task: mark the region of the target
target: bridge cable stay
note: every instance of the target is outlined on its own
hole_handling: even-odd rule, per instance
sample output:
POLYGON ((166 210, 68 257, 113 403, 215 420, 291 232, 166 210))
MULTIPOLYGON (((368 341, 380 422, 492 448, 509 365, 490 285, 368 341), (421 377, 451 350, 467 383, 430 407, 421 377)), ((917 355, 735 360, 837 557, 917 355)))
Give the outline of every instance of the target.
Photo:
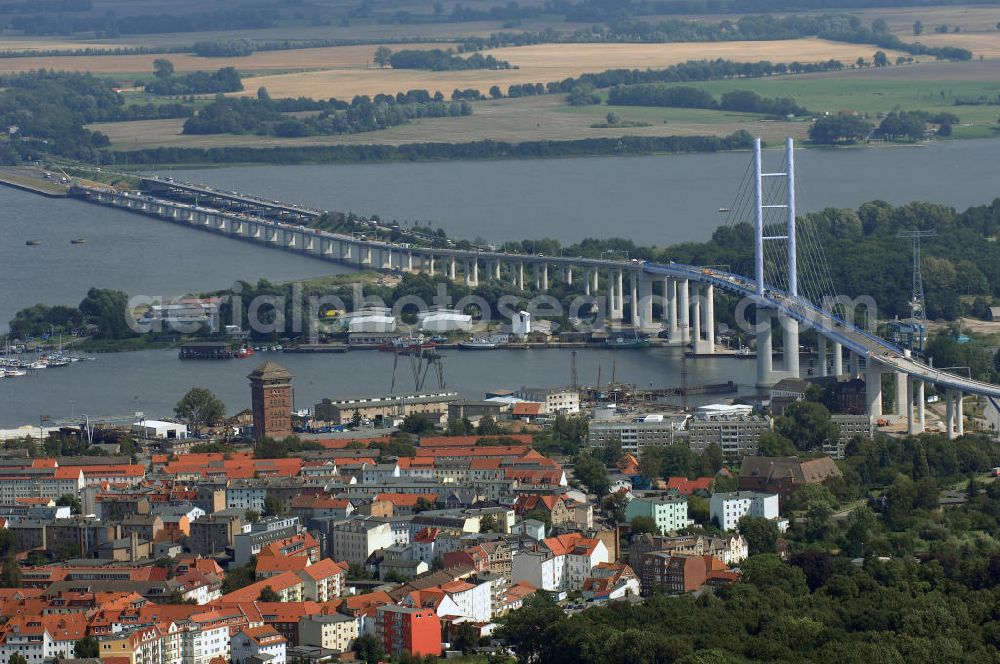
MULTIPOLYGON (((811 289, 809 299, 819 307, 825 309, 832 306, 835 310, 838 294, 828 262, 826 258, 825 245, 820 236, 816 222, 804 220, 797 225, 799 246, 804 246, 807 258, 805 262, 809 264, 812 269, 814 283, 811 289)), ((803 186, 798 178, 795 183, 796 197, 800 201, 806 199, 802 192, 803 186)))
MULTIPOLYGON (((791 201, 788 195, 788 157, 785 151, 777 171, 762 174, 762 211, 764 234, 768 239, 763 244, 766 287, 789 292, 790 280, 787 249, 788 205, 791 201)), ((797 290, 800 296, 821 308, 836 302, 837 293, 829 266, 820 230, 815 222, 796 223, 797 290)), ((726 225, 730 227, 747 226, 753 228, 755 208, 754 191, 755 184, 754 161, 751 157, 727 214, 726 225)), ((801 180, 794 179, 794 198, 800 202, 804 200, 801 180)))

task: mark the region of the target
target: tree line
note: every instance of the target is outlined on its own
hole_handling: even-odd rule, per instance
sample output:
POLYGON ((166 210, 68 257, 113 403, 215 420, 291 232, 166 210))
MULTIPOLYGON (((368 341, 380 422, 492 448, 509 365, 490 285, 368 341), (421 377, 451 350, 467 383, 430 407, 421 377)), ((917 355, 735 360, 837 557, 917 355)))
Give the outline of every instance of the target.
POLYGON ((415 118, 430 117, 452 117, 470 115, 473 107, 467 102, 433 100, 424 90, 420 101, 400 100, 391 95, 357 96, 348 104, 333 99, 321 104, 318 115, 306 117, 290 116, 280 109, 284 106, 268 98, 219 98, 186 121, 183 128, 183 134, 214 134, 223 133, 271 135, 285 137, 298 137, 318 135, 332 135, 375 131, 406 123, 415 118))
POLYGON ((165 75, 158 73, 156 77, 145 85, 144 89, 147 93, 159 95, 182 95, 237 92, 244 89, 242 81, 238 71, 233 67, 224 67, 213 73, 202 71, 191 72, 183 75, 174 75, 172 65, 169 73, 165 75))
POLYGON ((712 23, 700 20, 667 19, 656 23, 633 19, 627 16, 611 18, 606 25, 595 25, 564 34, 550 29, 536 33, 495 33, 487 38, 475 37, 465 40, 460 48, 464 51, 542 43, 646 43, 768 40, 786 40, 813 37, 852 43, 863 43, 906 52, 912 55, 928 55, 939 59, 970 60, 972 52, 963 48, 930 46, 920 43, 905 42, 890 32, 885 21, 877 18, 870 26, 865 26, 859 17, 845 14, 799 15, 776 16, 765 14, 744 16, 734 21, 727 19, 712 23))
POLYGON ((420 50, 414 49, 402 50, 393 52, 386 47, 381 47, 375 52, 374 63, 382 67, 387 64, 396 69, 416 69, 436 71, 466 70, 475 69, 510 69, 511 65, 508 61, 498 59, 491 55, 485 56, 477 52, 465 57, 457 55, 450 50, 436 49, 420 50))
POLYGON ((414 161, 454 159, 542 158, 547 157, 609 155, 637 155, 692 152, 710 152, 751 148, 753 141, 752 135, 742 130, 726 136, 666 136, 662 137, 630 136, 556 141, 525 141, 517 143, 488 140, 460 143, 416 143, 400 145, 352 145, 252 148, 245 147, 195 148, 160 148, 114 153, 115 159, 126 159, 133 164, 286 163, 340 163, 414 161))
POLYGON ((662 84, 642 84, 629 86, 616 86, 609 89, 608 105, 650 106, 696 108, 755 113, 780 116, 793 115, 805 115, 809 112, 789 97, 777 98, 762 97, 753 91, 737 90, 724 93, 718 101, 708 92, 697 88, 682 86, 669 86, 662 84))
POLYGON ((187 14, 142 14, 117 16, 113 10, 94 15, 75 15, 61 11, 37 14, 12 16, 9 24, 11 28, 32 36, 66 35, 81 32, 94 32, 100 37, 110 37, 118 35, 195 32, 223 30, 247 30, 273 27, 279 15, 275 10, 241 7, 236 9, 187 14))

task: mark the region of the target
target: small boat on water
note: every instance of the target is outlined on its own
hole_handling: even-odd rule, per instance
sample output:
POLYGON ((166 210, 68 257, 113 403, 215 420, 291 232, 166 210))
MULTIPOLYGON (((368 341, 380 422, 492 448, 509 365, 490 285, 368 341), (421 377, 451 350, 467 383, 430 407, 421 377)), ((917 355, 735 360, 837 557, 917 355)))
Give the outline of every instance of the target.
POLYGON ((650 341, 646 338, 642 338, 638 336, 630 337, 620 335, 605 339, 605 345, 610 348, 617 349, 635 349, 646 348, 650 346, 650 341))
POLYGON ((483 338, 474 338, 457 343, 460 350, 492 350, 498 348, 498 344, 496 342, 483 338))
POLYGON ((17 377, 24 376, 28 373, 26 370, 19 368, 8 368, 4 370, 7 377, 17 377))
POLYGON ((41 241, 39 240, 29 240, 25 242, 26 246, 37 246, 41 245, 41 241))
POLYGON ((70 244, 77 245, 84 244, 86 243, 86 239, 82 238, 76 238, 70 240, 70 244))
POLYGON ((26 368, 38 370, 39 369, 44 369, 48 367, 48 363, 42 360, 38 360, 28 364, 26 368))

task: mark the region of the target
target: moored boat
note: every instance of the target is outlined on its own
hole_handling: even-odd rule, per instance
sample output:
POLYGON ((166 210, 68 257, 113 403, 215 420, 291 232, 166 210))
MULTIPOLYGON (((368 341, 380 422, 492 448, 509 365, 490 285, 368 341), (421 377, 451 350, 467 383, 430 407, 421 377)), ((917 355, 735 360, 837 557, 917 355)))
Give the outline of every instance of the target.
POLYGON ((650 340, 636 336, 632 337, 619 335, 605 339, 605 345, 610 348, 619 349, 633 349, 646 348, 650 346, 650 340))
POLYGON ((498 344, 495 342, 488 339, 478 338, 473 338, 458 343, 458 348, 461 350, 492 350, 498 348, 498 344))

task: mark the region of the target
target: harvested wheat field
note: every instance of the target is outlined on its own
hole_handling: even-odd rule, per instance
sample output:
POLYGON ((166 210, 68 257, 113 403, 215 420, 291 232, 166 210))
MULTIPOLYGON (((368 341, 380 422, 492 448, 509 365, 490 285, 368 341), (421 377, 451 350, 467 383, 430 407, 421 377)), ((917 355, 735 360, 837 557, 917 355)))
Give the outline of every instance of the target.
MULTIPOLYGON (((205 70, 213 71, 226 66, 233 66, 242 71, 249 71, 321 69, 352 69, 364 71, 367 62, 371 60, 378 45, 365 45, 256 52, 247 57, 229 58, 209 58, 186 54, 167 54, 153 55, 26 57, 0 59, 0 74, 45 69, 84 71, 103 74, 131 74, 152 72, 154 59, 163 58, 170 60, 178 72, 205 70)), ((415 49, 443 48, 438 44, 416 44, 405 47, 415 49)))
POLYGON ((851 63, 859 57, 870 59, 875 48, 867 45, 855 45, 815 39, 776 41, 649 44, 554 44, 498 49, 487 52, 520 68, 509 70, 426 71, 384 69, 315 71, 255 77, 245 83, 249 94, 264 85, 273 97, 349 98, 361 94, 393 93, 410 89, 440 90, 447 95, 456 88, 476 88, 485 94, 492 85, 499 85, 504 91, 512 84, 543 83, 614 68, 660 68, 689 60, 725 58, 737 61, 816 62, 833 58, 851 63))
POLYGON ((84 40, 31 38, 27 37, 21 38, 4 37, 0 42, 0 50, 9 51, 71 50, 90 48, 101 49, 128 48, 127 44, 119 42, 108 42, 101 40, 84 40))

